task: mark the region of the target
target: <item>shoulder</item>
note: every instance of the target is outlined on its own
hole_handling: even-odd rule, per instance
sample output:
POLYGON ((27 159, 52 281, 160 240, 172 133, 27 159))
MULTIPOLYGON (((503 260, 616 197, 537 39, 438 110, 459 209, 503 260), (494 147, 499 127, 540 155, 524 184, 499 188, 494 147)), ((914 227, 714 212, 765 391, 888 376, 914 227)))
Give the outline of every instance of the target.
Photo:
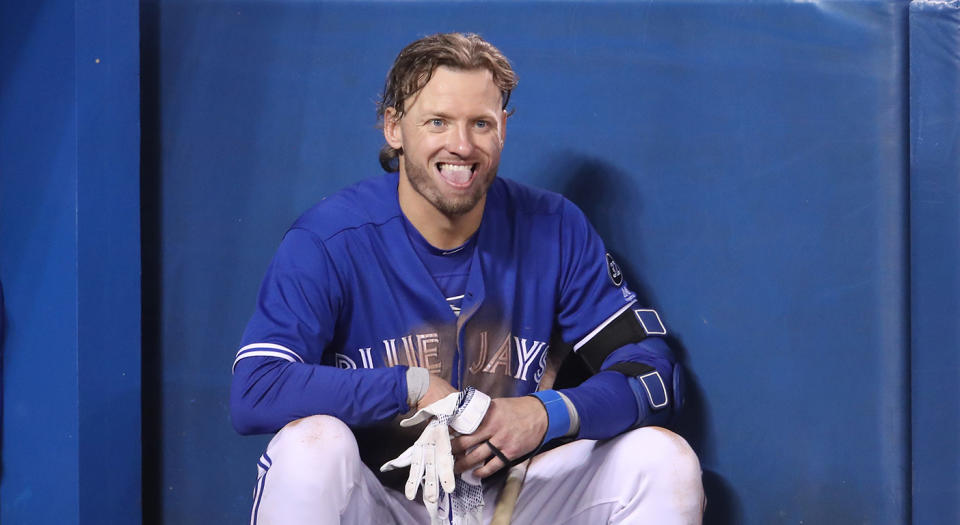
POLYGON ((506 178, 498 177, 491 186, 487 205, 495 208, 499 208, 527 215, 558 215, 566 213, 565 208, 573 206, 567 199, 558 193, 525 184, 506 178))
POLYGON ((342 232, 370 225, 377 226, 399 216, 400 211, 397 202, 397 174, 386 174, 365 179, 325 197, 299 217, 291 227, 291 230, 299 229, 307 231, 323 242, 342 232))
POLYGON ((579 207, 563 195, 555 192, 521 183, 510 179, 498 178, 491 187, 487 204, 521 220, 525 217, 529 219, 538 220, 546 219, 552 223, 555 221, 561 224, 562 229, 567 230, 571 228, 580 229, 589 227, 589 220, 579 207))

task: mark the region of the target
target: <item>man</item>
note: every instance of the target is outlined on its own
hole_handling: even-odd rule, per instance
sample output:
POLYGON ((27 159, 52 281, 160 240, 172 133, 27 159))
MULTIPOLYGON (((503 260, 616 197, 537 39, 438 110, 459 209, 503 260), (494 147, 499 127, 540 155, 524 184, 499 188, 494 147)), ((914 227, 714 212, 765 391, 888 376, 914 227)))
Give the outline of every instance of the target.
POLYGON ((510 463, 565 438, 577 439, 533 458, 514 515, 514 523, 700 523, 703 501, 698 459, 682 438, 654 425, 667 423, 682 400, 682 381, 671 351, 656 335, 666 333, 655 311, 640 308, 598 236, 578 209, 563 197, 496 177, 507 126, 507 102, 517 80, 505 56, 477 35, 439 34, 413 42, 399 54, 389 74, 379 109, 386 144, 379 158, 388 174, 364 181, 332 195, 304 214, 287 232, 268 271, 234 366, 231 406, 234 425, 240 433, 277 432, 260 461, 251 522, 260 524, 407 523, 488 522, 503 478, 490 477, 510 463), (558 339, 570 344, 596 374, 574 388, 550 390, 548 364, 564 357, 558 339), (398 419, 417 411, 410 422, 427 425, 398 426, 398 419), (401 473, 401 479, 375 473, 381 468, 401 473), (422 486, 423 505, 410 501, 422 486), (405 496, 394 489, 407 477, 405 496))

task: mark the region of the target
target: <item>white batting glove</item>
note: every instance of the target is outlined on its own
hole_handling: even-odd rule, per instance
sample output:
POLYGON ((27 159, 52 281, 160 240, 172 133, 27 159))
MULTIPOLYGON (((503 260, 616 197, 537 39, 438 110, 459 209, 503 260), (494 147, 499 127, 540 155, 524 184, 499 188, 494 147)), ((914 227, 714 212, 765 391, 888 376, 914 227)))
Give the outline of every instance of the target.
POLYGON ((399 422, 401 426, 406 427, 417 425, 433 417, 448 425, 460 434, 469 434, 475 431, 482 421, 489 407, 491 400, 486 394, 472 387, 468 388, 460 392, 452 393, 442 399, 431 404, 419 410, 412 416, 399 422))
POLYGON ((483 490, 481 480, 469 471, 465 471, 458 478, 455 490, 450 499, 452 507, 453 525, 483 525, 483 513, 484 507, 483 490))
POLYGON ((414 500, 419 486, 423 484, 423 501, 433 523, 447 523, 446 513, 439 515, 438 510, 440 495, 439 490, 441 486, 446 494, 452 494, 456 486, 453 470, 454 461, 451 449, 448 425, 461 434, 471 433, 479 426, 490 404, 490 397, 472 388, 452 394, 418 411, 411 417, 400 422, 401 426, 408 427, 432 419, 419 438, 398 457, 381 466, 381 472, 406 467, 410 469, 404 492, 407 499, 414 500))
POLYGON ((423 485, 423 501, 433 523, 438 517, 437 510, 440 496, 438 485, 442 486, 445 492, 453 492, 455 485, 453 470, 454 462, 450 446, 450 438, 447 425, 433 419, 428 425, 416 442, 399 456, 383 465, 380 470, 384 472, 398 468, 411 467, 404 491, 406 498, 413 501, 421 484, 423 485))

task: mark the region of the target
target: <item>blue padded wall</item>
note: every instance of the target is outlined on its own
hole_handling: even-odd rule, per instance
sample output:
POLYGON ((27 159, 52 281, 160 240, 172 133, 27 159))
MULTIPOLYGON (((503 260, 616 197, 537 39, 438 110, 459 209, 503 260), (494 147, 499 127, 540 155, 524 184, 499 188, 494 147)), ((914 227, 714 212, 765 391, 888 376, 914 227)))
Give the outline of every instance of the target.
POLYGON ((960 351, 960 192, 960 2, 923 1, 910 4, 911 205, 912 375, 913 524, 960 524, 960 351))
MULTIPOLYGON (((243 1, 179 1, 142 3, 145 352, 145 515, 159 523, 239 522, 248 515, 256 460, 269 437, 239 437, 230 427, 227 400, 230 365, 268 261, 289 223, 312 203, 353 181, 380 173, 375 156, 383 138, 375 128, 374 104, 389 65, 402 46, 422 34, 452 30, 481 32, 511 57, 520 76, 500 174, 562 192, 584 209, 643 296, 660 309, 692 375, 692 392, 681 430, 699 453, 704 469, 709 523, 907 523, 911 520, 909 210, 908 4, 900 1, 752 2, 502 2, 462 3, 243 1)), ((930 411, 942 406, 932 395, 930 411)))
POLYGON ((140 382, 139 88, 138 5, 103 0, 78 2, 0 2, 0 61, 3 65, 0 86, 0 275, 4 292, 2 463, 0 482, 0 523, 11 524, 139 523, 141 519, 140 382))
POLYGON ((2 444, 2 477, 0 481, 0 521, 52 523, 61 515, 66 523, 76 523, 78 473, 76 399, 77 380, 75 363, 76 297, 75 194, 76 190, 74 88, 73 8, 65 6, 39 6, 15 9, 5 2, 0 7, 1 40, 5 66, 0 101, 0 221, 0 276, 4 284, 6 325, 4 347, 4 380, 2 444), (34 349, 61 349, 56 360, 34 349), (59 494, 57 498, 43 499, 40 494, 59 494), (37 414, 44 414, 45 423, 39 426, 37 414))

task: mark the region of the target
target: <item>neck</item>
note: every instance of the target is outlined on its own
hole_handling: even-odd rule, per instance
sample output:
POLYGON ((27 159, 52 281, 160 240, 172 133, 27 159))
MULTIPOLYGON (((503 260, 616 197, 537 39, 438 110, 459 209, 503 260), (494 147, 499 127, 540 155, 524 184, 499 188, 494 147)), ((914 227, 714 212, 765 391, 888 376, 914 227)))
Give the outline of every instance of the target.
POLYGON ((411 186, 403 173, 399 176, 398 198, 401 209, 408 221, 412 224, 428 243, 441 250, 449 250, 461 246, 476 232, 480 225, 482 218, 486 196, 481 199, 474 208, 462 215, 452 216, 446 215, 435 207, 411 186))

